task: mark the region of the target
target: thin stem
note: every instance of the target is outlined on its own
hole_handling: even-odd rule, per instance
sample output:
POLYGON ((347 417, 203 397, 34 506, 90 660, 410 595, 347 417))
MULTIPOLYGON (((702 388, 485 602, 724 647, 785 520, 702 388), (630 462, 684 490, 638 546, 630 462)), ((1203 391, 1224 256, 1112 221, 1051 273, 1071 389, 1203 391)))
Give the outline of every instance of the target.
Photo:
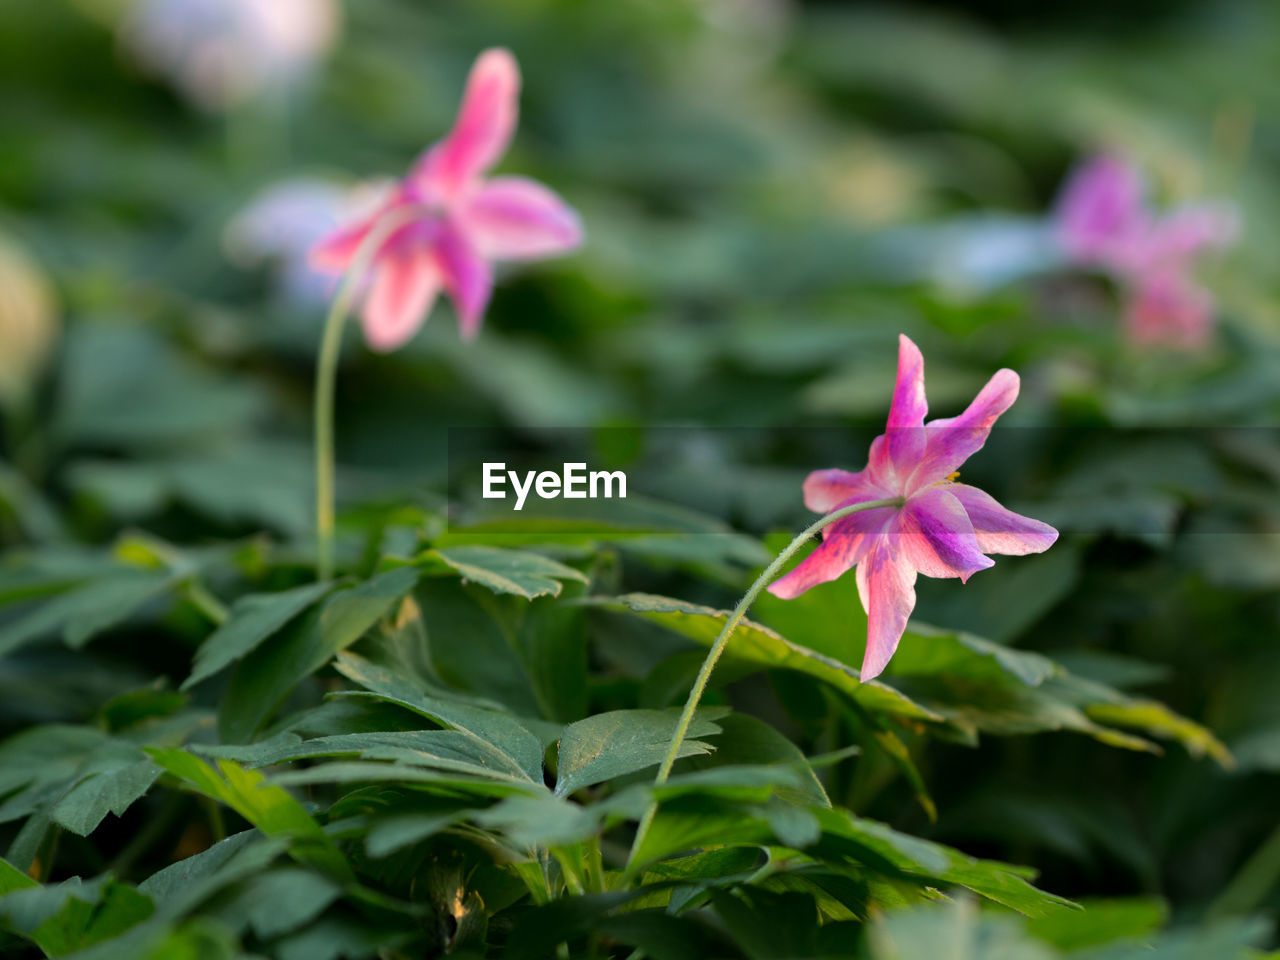
MULTIPOLYGON (((692 687, 666 754, 655 778, 655 786, 663 784, 667 779, 678 756, 698 705, 704 693, 713 670, 724 650, 732 633, 762 590, 775 579, 782 568, 813 536, 832 523, 852 514, 871 509, 902 506, 902 498, 890 498, 853 504, 839 509, 819 519, 795 537, 767 567, 748 589, 730 615, 707 654, 692 687)), ((638 851, 657 811, 657 804, 655 800, 648 808, 639 825, 628 861, 628 870, 632 866, 638 851)))
POLYGON ((334 449, 334 400, 337 368, 345 322, 374 255, 394 232, 427 214, 428 210, 418 205, 406 205, 390 211, 374 224, 362 241, 344 275, 328 312, 317 362, 314 407, 316 498, 317 567, 319 581, 331 579, 334 568, 334 534, 335 520, 334 487, 335 460, 334 449))
POLYGON ((1208 916, 1215 920, 1233 916, 1244 916, 1255 910, 1265 900, 1280 878, 1280 828, 1277 828, 1263 844, 1257 849, 1223 891, 1210 906, 1208 916))
POLYGON ((206 618, 216 625, 221 625, 229 618, 229 610, 226 605, 213 594, 198 580, 192 579, 187 582, 186 587, 187 598, 206 618))

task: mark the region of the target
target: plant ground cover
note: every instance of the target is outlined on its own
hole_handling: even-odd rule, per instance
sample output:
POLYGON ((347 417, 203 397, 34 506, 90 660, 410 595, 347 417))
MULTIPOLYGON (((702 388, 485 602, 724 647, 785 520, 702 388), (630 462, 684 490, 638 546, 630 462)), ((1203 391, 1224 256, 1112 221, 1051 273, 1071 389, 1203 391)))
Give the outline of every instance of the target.
POLYGON ((1004 5, 870 7, 807 3, 361 0, 280 48, 259 23, 249 59, 222 70, 198 42, 227 28, 233 0, 53 0, 0 11, 0 409, 0 956, 118 959, 854 957, 860 960, 1258 960, 1279 955, 1280 663, 1274 644, 1280 612, 1280 317, 1275 308, 1278 11, 1263 2, 1150 5, 1141 18, 1089 3, 1048 7, 1034 24, 1004 5), (352 322, 333 379, 337 506, 331 567, 316 550, 312 402, 325 308, 336 292, 298 253, 368 203, 352 185, 398 171, 451 127, 473 60, 494 47, 519 57, 521 120, 493 177, 536 176, 565 208, 535 194, 567 257, 500 265, 481 329, 446 238, 430 236, 442 299, 421 331, 366 348, 352 322), (897 652, 862 676, 870 624, 853 572, 803 591, 761 592, 739 622, 733 605, 815 515, 801 492, 810 470, 861 467, 891 408, 901 333, 926 356, 931 415, 956 416, 1002 367, 1021 374, 1020 398, 955 477, 1061 533, 1051 547, 954 579, 926 557, 897 652), (1131 217, 1154 235, 1209 199, 1237 212, 1233 246, 1147 268, 1122 252, 1075 262, 1055 242, 1053 210, 1069 172, 1099 148, 1124 157, 1148 184, 1131 217), (626 470, 628 499, 511 510, 459 495, 482 450, 626 470), (1195 344, 1145 342, 1154 301, 1169 295, 1195 344), (680 708, 731 625, 705 693, 683 729, 680 708))

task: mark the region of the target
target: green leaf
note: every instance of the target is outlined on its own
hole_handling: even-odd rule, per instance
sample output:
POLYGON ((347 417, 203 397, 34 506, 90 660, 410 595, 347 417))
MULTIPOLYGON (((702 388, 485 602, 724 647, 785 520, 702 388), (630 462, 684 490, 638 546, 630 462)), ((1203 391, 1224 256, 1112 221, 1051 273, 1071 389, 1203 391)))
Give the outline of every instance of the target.
POLYGON ((109 812, 119 816, 145 793, 160 773, 137 745, 91 727, 48 725, 29 729, 0 745, 0 794, 10 794, 0 806, 0 823, 41 811, 47 813, 54 822, 83 837, 92 832, 109 812))
MULTIPOLYGON (((542 716, 561 724, 587 715, 589 696, 588 667, 588 647, 585 610, 578 604, 543 599, 530 604, 514 639, 542 716)), ((571 584, 568 596, 579 596, 584 588, 571 584)))
POLYGON ((353 756, 368 760, 381 760, 514 782, 527 787, 531 780, 511 757, 493 745, 469 733, 453 730, 418 730, 324 736, 303 741, 293 733, 245 747, 196 747, 199 752, 217 757, 223 757, 256 767, 309 758, 353 756))
POLYGON ((501 832, 514 844, 521 847, 551 847, 567 845, 583 840, 595 833, 599 824, 599 816, 595 811, 547 794, 509 796, 494 806, 475 813, 471 818, 481 826, 501 832))
POLYGON ((381 574, 350 589, 333 594, 322 606, 257 648, 240 662, 223 699, 218 728, 225 742, 242 742, 249 739, 300 681, 328 663, 334 655, 356 641, 413 588, 420 574, 414 567, 399 567, 381 574))
POLYGON ((1072 689, 1086 691, 1089 699, 1084 703, 1084 710, 1091 719, 1113 726, 1132 727, 1153 735, 1173 740, 1181 744, 1194 757, 1209 756, 1225 769, 1235 769, 1235 760, 1231 753, 1211 731, 1156 701, 1132 697, 1091 682, 1072 677, 1072 689))
POLYGON ((161 869, 139 885, 139 890, 152 898, 161 909, 175 908, 180 909, 198 897, 206 895, 223 883, 261 872, 282 850, 282 843, 268 839, 255 829, 248 829, 220 841, 200 852, 161 869))
POLYGON ((1052 960, 1059 955, 1048 947, 1028 937, 1013 918, 981 914, 971 900, 961 899, 951 903, 890 912, 871 928, 872 960, 916 960, 927 957, 947 957, 982 958, 986 960, 1052 960))
POLYGON ((547 595, 555 597, 560 595, 563 580, 587 581, 587 577, 578 570, 536 553, 476 545, 451 547, 430 551, 423 560, 438 560, 465 579, 482 585, 497 593, 518 595, 527 599, 547 595))
POLYGON ((231 808, 269 837, 277 837, 288 840, 292 854, 300 861, 314 864, 334 876, 345 880, 351 878, 350 867, 333 842, 299 802, 278 785, 267 782, 261 773, 246 769, 228 760, 218 760, 217 770, 195 755, 181 749, 148 749, 148 753, 156 763, 206 796, 231 808))
POLYGON ((82 646, 94 636, 122 623, 151 601, 174 585, 176 578, 171 573, 136 570, 127 570, 105 578, 82 584, 44 601, 36 601, 29 612, 0 629, 0 656, 32 640, 60 631, 64 642, 73 648, 82 646))
POLYGON ((0 897, 15 890, 38 886, 37 882, 25 873, 10 864, 0 857, 0 897))
POLYGON ((1163 900, 1152 898, 1134 898, 1130 899, 1081 900, 1082 911, 1064 909, 1050 912, 1028 921, 1027 930, 1036 937, 1062 950, 1078 950, 1119 940, 1152 940, 1169 918, 1169 908, 1163 900))
POLYGON ((411 943, 420 936, 420 930, 402 929, 387 923, 371 924, 367 921, 357 920, 339 914, 325 916, 306 928, 281 939, 275 944, 276 955, 282 960, 342 960, 383 956, 395 956, 398 948, 411 943))
MULTIPOLYGON (((520 621, 534 609, 534 604, 513 596, 496 596, 482 586, 465 586, 451 579, 426 579, 417 592, 434 671, 450 688, 502 703, 507 709, 533 716, 542 713, 534 687, 516 640, 520 621)), ((548 600, 538 600, 537 604, 554 603, 548 600)))
POLYGON ((87 882, 75 878, 56 885, 24 887, 0 896, 0 921, 19 934, 35 943, 50 957, 60 957, 111 940, 146 920, 154 910, 150 899, 130 886, 103 876, 87 882))
POLYGON ((341 895, 341 888, 330 879, 313 871, 295 867, 283 867, 254 877, 237 889, 233 897, 219 905, 217 912, 226 917, 236 926, 247 923, 260 939, 269 939, 290 932, 314 920, 341 895))
MULTIPOLYGON (((941 720, 938 715, 889 686, 876 680, 862 682, 856 669, 786 639, 764 626, 745 619, 740 622, 729 641, 724 655, 726 660, 758 669, 793 669, 821 679, 855 699, 867 709, 919 720, 941 720)), ((635 614, 676 632, 704 646, 711 646, 728 616, 728 612, 668 598, 645 594, 630 594, 612 598, 592 598, 585 602, 610 610, 635 614)))
POLYGON ((445 813, 413 813, 396 815, 377 820, 365 836, 365 852, 372 858, 381 858, 440 833, 465 817, 465 811, 452 811, 445 813))
MULTIPOLYGON (((558 776, 555 792, 557 796, 566 796, 579 789, 639 771, 661 763, 673 738, 679 718, 679 709, 663 711, 643 710, 618 710, 595 715, 567 726, 560 741, 558 756, 558 776)), ((722 729, 715 721, 724 711, 712 708, 699 711, 692 720, 679 753, 680 758, 712 752, 714 747, 695 738, 719 733, 722 729)))
POLYGON ((746 767, 750 765, 787 768, 796 772, 795 786, 778 784, 777 796, 793 802, 830 807, 830 799, 802 751, 790 740, 762 720, 741 712, 714 718, 721 731, 715 740, 715 753, 690 760, 685 766, 694 770, 714 770, 727 766, 746 767))
POLYGON ((716 912, 753 960, 782 960, 786 958, 819 956, 817 938, 819 929, 817 904, 812 896, 796 892, 775 892, 744 886, 732 892, 712 890, 711 900, 716 912))
POLYGON ((822 844, 837 850, 850 849, 857 858, 870 857, 908 876, 927 881, 958 885, 1028 916, 1039 916, 1051 910, 1073 906, 1071 901, 1039 890, 1028 883, 1026 877, 1034 875, 1034 871, 997 862, 975 859, 949 847, 900 833, 880 823, 856 817, 845 810, 816 810, 823 832, 822 844))
POLYGON ((297 587, 277 593, 247 595, 235 600, 227 620, 197 649, 191 674, 183 684, 182 689, 188 689, 253 651, 265 640, 309 607, 333 587, 327 581, 297 587))
POLYGON ((51 816, 53 821, 79 836, 87 836, 94 831, 109 812, 119 817, 136 801, 144 795, 162 772, 154 764, 139 753, 140 757, 136 762, 94 773, 79 782, 52 807, 51 816))
POLYGON ((441 725, 467 735, 479 750, 489 746, 505 755, 506 769, 519 770, 530 782, 542 785, 542 742, 514 717, 494 710, 485 709, 463 700, 434 696, 423 691, 408 681, 354 654, 344 653, 338 657, 336 667, 344 676, 363 687, 365 691, 349 692, 344 696, 368 696, 407 708, 441 725))

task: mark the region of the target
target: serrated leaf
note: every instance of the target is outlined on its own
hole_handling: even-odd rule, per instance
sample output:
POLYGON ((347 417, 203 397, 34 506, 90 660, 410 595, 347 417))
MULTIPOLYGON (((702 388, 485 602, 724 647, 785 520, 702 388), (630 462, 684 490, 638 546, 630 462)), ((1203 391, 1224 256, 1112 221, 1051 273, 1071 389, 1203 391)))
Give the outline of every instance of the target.
MULTIPOLYGON (((579 789, 639 771, 661 763, 668 749, 679 719, 679 709, 662 711, 646 710, 618 710, 595 715, 567 726, 561 737, 558 755, 558 776, 555 792, 557 796, 566 796, 579 789)), ((685 757, 709 753, 714 747, 696 738, 717 734, 722 729, 715 721, 724 711, 708 708, 695 713, 678 756, 685 757)))
POLYGON ((333 594, 325 603, 278 635, 270 638, 240 662, 224 696, 219 718, 219 730, 225 742, 242 742, 249 739, 300 681, 328 663, 334 655, 356 641, 414 587, 420 572, 411 567, 399 567, 381 574, 350 589, 333 594))
POLYGON ((261 773, 246 769, 229 760, 218 760, 216 770, 205 761, 184 749, 153 749, 146 750, 157 764, 189 784, 204 795, 231 808, 269 837, 278 837, 289 842, 291 851, 298 860, 318 866, 337 878, 351 879, 350 867, 333 842, 299 802, 280 786, 266 781, 261 773))
POLYGON ((47 600, 37 601, 29 612, 0 629, 0 656, 28 642, 60 631, 64 642, 73 648, 82 646, 96 635, 120 624, 175 583, 177 579, 170 573, 137 570, 123 572, 76 586, 47 600))
POLYGON ((257 767, 310 758, 351 756, 369 760, 378 760, 468 774, 493 779, 513 781, 523 786, 529 785, 529 778, 510 756, 491 744, 469 733, 451 730, 400 731, 345 734, 319 737, 304 741, 292 734, 244 747, 213 747, 195 748, 205 754, 234 760, 252 767, 257 767))
POLYGON ((131 886, 115 881, 105 875, 86 882, 74 878, 58 884, 18 889, 0 897, 0 922, 35 943, 50 957, 61 957, 109 941, 145 921, 155 910, 151 900, 131 886))
POLYGON ((451 547, 431 551, 426 557, 437 559, 464 578, 482 585, 497 593, 512 594, 530 599, 546 595, 554 597, 561 593, 561 580, 587 581, 586 576, 578 570, 536 553, 476 545, 451 547))
POLYGON ((87 836, 95 830, 108 813, 120 816, 136 801, 144 795, 162 772, 149 759, 141 758, 137 762, 92 774, 79 782, 52 807, 51 816, 53 821, 78 836, 87 836))
POLYGON ((878 859, 891 868, 918 879, 958 885, 1028 916, 1039 916, 1053 909, 1073 906, 1071 901, 1039 890, 1026 881, 1035 871, 998 862, 976 859, 949 847, 901 833, 881 823, 857 817, 844 810, 819 810, 815 812, 823 829, 822 845, 829 844, 838 849, 847 844, 856 856, 878 859))
MULTIPOLYGON (((784 638, 762 625, 743 618, 730 639, 724 655, 728 659, 762 669, 793 669, 821 679, 856 700, 867 709, 919 720, 942 720, 938 715, 889 686, 876 680, 862 682, 856 669, 784 638)), ((628 594, 614 598, 591 598, 584 602, 607 609, 639 615, 705 646, 712 645, 729 612, 669 598, 646 594, 628 594)))
POLYGON ((343 694, 347 696, 369 696, 402 706, 453 730, 460 731, 477 742, 477 750, 486 744, 506 755, 512 769, 522 772, 530 782, 542 785, 542 742, 514 717, 494 710, 485 709, 459 699, 453 699, 427 694, 408 681, 356 655, 346 653, 338 657, 336 664, 338 671, 366 690, 343 694))
POLYGON ((265 640, 333 588, 327 581, 300 586, 276 593, 246 595, 236 600, 226 621, 202 643, 195 656, 192 672, 181 688, 186 690, 252 652, 265 640))

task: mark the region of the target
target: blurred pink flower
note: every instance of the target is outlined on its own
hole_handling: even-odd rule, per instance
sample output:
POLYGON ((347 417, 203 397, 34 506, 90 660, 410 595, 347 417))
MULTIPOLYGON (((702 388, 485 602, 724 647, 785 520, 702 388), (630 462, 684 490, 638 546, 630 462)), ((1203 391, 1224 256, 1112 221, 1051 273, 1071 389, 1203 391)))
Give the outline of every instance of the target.
POLYGON ((493 288, 492 261, 535 259, 563 253, 581 244, 582 232, 577 214, 547 187, 526 178, 484 176, 504 153, 515 130, 520 79, 515 58, 505 49, 491 49, 480 55, 472 69, 454 127, 444 139, 428 149, 377 212, 325 239, 312 250, 311 262, 319 269, 338 274, 347 271, 364 241, 384 218, 407 215, 412 221, 394 229, 373 254, 371 279, 363 305, 363 324, 367 341, 373 349, 389 351, 408 341, 424 321, 442 288, 454 302, 464 339, 476 336, 493 288))
POLYGON ((271 87, 290 87, 305 78, 338 38, 342 12, 336 0, 139 0, 122 25, 121 41, 146 70, 168 77, 191 101, 208 110, 232 107, 271 87))
POLYGON ((885 433, 871 443, 868 467, 856 473, 835 469, 812 472, 803 484, 806 507, 824 514, 851 504, 900 497, 902 505, 870 509, 841 519, 824 528, 824 541, 803 562, 768 588, 775 595, 788 600, 816 585, 835 579, 856 565, 856 584, 868 621, 868 637, 861 675, 864 681, 879 675, 895 652, 915 603, 914 584, 918 573, 937 578, 959 577, 962 581, 994 563, 985 553, 1020 555, 1045 551, 1059 536, 1051 526, 1009 511, 980 489, 955 482, 956 470, 984 445, 995 421, 1017 398, 1020 381, 1014 370, 999 369, 960 416, 926 422, 923 355, 909 338, 901 335, 897 380, 885 433))
POLYGON ((1145 204, 1142 178, 1133 166, 1115 157, 1100 155, 1073 173, 1062 193, 1055 215, 1059 245, 1071 261, 1108 272, 1127 290, 1126 328, 1133 343, 1194 347, 1203 344, 1212 328, 1212 297, 1192 278, 1196 257, 1231 245, 1239 229, 1234 209, 1215 204, 1187 205, 1161 217, 1151 212, 1145 204))
POLYGON ((287 300, 304 307, 314 307, 328 301, 333 295, 337 281, 333 276, 318 272, 309 262, 309 253, 314 245, 349 219, 366 215, 380 207, 392 186, 388 182, 348 185, 317 177, 301 176, 279 181, 263 189, 231 220, 224 234, 224 246, 230 258, 238 264, 251 268, 269 260, 277 267, 281 291, 287 300))

